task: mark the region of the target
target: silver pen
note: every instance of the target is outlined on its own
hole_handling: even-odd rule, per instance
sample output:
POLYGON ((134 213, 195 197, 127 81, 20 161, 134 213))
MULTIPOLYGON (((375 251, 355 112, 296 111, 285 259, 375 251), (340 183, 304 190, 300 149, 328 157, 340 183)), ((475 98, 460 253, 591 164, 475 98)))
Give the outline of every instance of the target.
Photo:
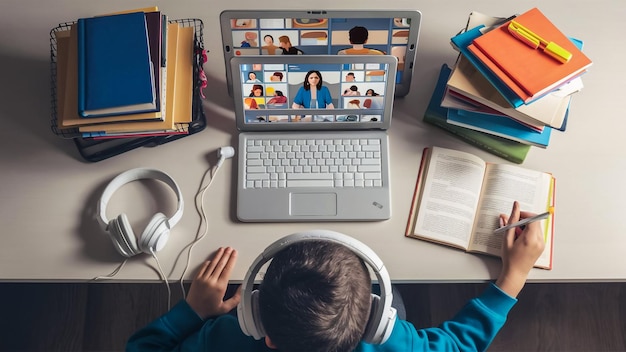
POLYGON ((548 211, 537 215, 532 217, 526 218, 519 221, 499 228, 494 231, 495 234, 499 233, 504 232, 512 228, 519 227, 530 223, 548 218, 550 215, 554 213, 554 207, 549 207, 548 211))

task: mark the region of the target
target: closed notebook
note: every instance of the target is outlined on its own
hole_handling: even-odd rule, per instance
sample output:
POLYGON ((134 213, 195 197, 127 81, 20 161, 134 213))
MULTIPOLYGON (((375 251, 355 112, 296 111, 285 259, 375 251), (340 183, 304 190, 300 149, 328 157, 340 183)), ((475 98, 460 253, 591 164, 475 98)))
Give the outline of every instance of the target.
POLYGON ((519 164, 523 163, 531 147, 530 145, 524 144, 508 139, 466 128, 447 123, 447 114, 449 109, 439 106, 444 94, 446 83, 451 73, 450 68, 445 64, 443 64, 440 71, 438 80, 423 118, 424 122, 434 125, 449 132, 470 144, 509 161, 519 164))
POLYGON ((562 63, 547 54, 541 49, 532 48, 510 33, 508 29, 509 22, 475 39, 468 49, 475 54, 482 53, 485 57, 479 57, 493 72, 500 77, 504 75, 508 77, 530 97, 524 101, 536 99, 584 72, 593 62, 580 50, 536 7, 513 19, 517 22, 548 42, 554 42, 573 55, 567 63, 562 63))
POLYGON ((549 144, 552 128, 546 126, 541 132, 535 131, 507 117, 462 110, 452 109, 448 109, 447 119, 448 123, 467 128, 519 142, 525 144, 542 148, 546 148, 549 144))
POLYGON ((567 91, 556 90, 529 104, 524 104, 516 108, 511 107, 506 101, 489 82, 465 57, 461 57, 458 62, 448 82, 448 88, 477 102, 517 120, 522 123, 533 125, 540 124, 559 129, 564 129, 564 121, 573 92, 582 89, 582 81, 580 77, 569 82, 566 86, 570 86, 567 91))
POLYGON ((59 45, 58 50, 66 50, 67 53, 59 53, 57 59, 58 70, 64 70, 66 75, 64 82, 58 81, 58 95, 59 99, 63 98, 63 103, 59 102, 57 114, 59 128, 68 128, 96 123, 106 123, 133 120, 137 121, 142 120, 162 120, 162 115, 160 111, 143 113, 128 115, 116 115, 104 117, 92 118, 82 118, 78 113, 78 72, 77 67, 78 63, 77 54, 77 24, 71 25, 67 48, 59 45))
MULTIPOLYGON (((167 75, 167 79, 164 83, 167 85, 166 90, 166 96, 164 116, 163 121, 132 121, 113 123, 88 125, 79 127, 79 131, 83 133, 102 132, 112 133, 140 131, 175 130, 175 125, 173 109, 176 89, 175 88, 175 69, 177 60, 179 24, 175 23, 169 23, 168 28, 166 47, 167 49, 167 62, 171 69, 167 75)), ((82 135, 85 137, 88 135, 82 135)))
MULTIPOLYGON (((476 69, 481 73, 506 101, 510 105, 513 107, 518 107, 524 104, 525 99, 529 98, 520 88, 514 90, 507 85, 504 80, 501 79, 475 55, 468 49, 474 39, 482 35, 481 29, 485 27, 484 25, 480 25, 457 35, 451 38, 451 42, 476 69)), ((506 79, 510 81, 510 80, 507 76, 506 79)))
POLYGON ((116 114, 148 112, 157 110, 154 74, 150 57, 149 43, 145 16, 143 12, 88 18, 78 19, 78 102, 79 114, 83 117, 111 116, 116 114))

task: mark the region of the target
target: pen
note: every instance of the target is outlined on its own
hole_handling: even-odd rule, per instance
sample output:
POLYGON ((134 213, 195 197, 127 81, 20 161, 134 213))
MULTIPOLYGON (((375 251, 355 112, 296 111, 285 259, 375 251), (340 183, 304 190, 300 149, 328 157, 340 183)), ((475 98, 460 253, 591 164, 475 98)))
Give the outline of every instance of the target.
POLYGON ((549 42, 531 31, 514 20, 512 20, 508 26, 509 33, 525 44, 534 49, 540 49, 549 56, 562 63, 566 63, 571 59, 572 55, 570 52, 552 41, 549 42))
POLYGON ((499 20, 490 26, 488 27, 483 27, 478 30, 483 34, 484 34, 494 29, 511 20, 512 20, 517 17, 517 15, 513 15, 509 17, 499 20))
POLYGON ((546 212, 532 217, 526 218, 517 222, 501 227, 495 230, 494 233, 500 233, 508 230, 512 228, 519 227, 530 223, 548 218, 550 215, 554 213, 554 207, 549 207, 548 211, 546 212))

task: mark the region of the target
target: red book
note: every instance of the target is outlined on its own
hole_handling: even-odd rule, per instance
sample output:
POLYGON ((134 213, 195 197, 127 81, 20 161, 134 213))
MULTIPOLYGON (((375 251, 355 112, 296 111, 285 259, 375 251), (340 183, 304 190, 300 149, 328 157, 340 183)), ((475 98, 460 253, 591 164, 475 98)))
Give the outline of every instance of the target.
POLYGON ((593 62, 581 51, 536 7, 513 19, 518 23, 525 27, 546 41, 554 42, 572 54, 571 59, 565 63, 560 62, 549 55, 540 48, 536 49, 529 46, 509 32, 508 26, 509 22, 475 39, 468 49, 474 54, 525 102, 529 102, 536 99, 585 72, 593 62))

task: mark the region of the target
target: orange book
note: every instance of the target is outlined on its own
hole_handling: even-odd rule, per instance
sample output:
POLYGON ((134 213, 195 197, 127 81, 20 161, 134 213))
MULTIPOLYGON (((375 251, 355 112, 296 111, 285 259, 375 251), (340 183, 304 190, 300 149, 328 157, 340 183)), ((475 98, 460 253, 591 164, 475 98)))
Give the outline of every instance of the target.
POLYGON ((537 36, 548 42, 554 42, 572 54, 571 59, 564 64, 544 52, 542 43, 536 50, 512 34, 508 28, 509 22, 475 39, 468 49, 475 55, 515 92, 521 91, 520 98, 526 102, 536 99, 585 72, 593 62, 581 51, 536 7, 513 19, 518 23, 525 27, 537 36))

